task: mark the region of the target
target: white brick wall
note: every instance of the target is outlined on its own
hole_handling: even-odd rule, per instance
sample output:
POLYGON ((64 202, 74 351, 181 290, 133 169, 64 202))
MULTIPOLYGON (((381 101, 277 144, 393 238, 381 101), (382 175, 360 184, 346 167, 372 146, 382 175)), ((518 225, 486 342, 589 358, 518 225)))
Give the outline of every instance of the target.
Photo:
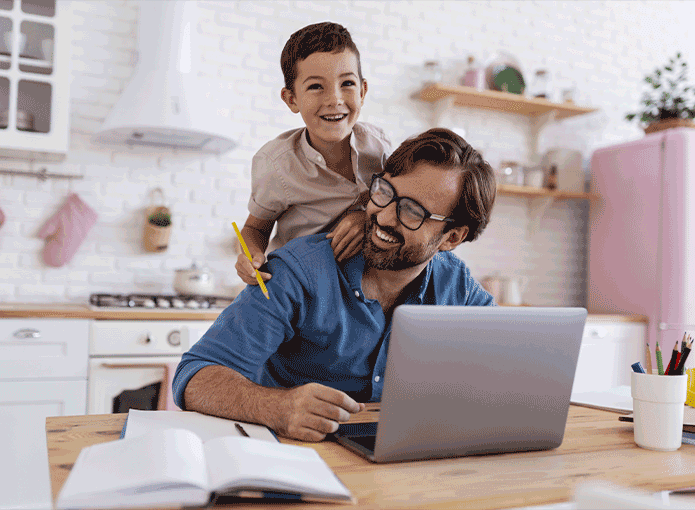
MULTIPOLYGON (((346 25, 361 51, 363 71, 370 85, 361 119, 382 126, 396 143, 430 126, 430 107, 410 98, 420 85, 419 69, 425 59, 439 58, 448 74, 470 54, 485 60, 493 50, 506 49, 519 59, 528 80, 537 67, 549 68, 556 82, 575 81, 579 103, 599 108, 601 113, 570 119, 542 131, 539 142, 541 151, 557 145, 581 150, 587 159, 596 147, 643 136, 637 127, 622 120, 625 113, 636 108, 642 91, 641 79, 678 50, 695 66, 695 34, 691 29, 695 6, 692 2, 550 1, 266 1, 200 0, 196 68, 221 112, 244 127, 236 134, 241 146, 221 158, 155 157, 144 153, 112 152, 91 144, 90 136, 103 120, 133 72, 136 55, 138 0, 75 0, 74 4, 73 79, 71 90, 72 148, 63 164, 48 165, 49 170, 82 174, 85 179, 72 182, 0 176, 0 205, 8 219, 0 232, 0 300, 10 302, 37 301, 85 301, 90 293, 104 291, 172 291, 173 269, 188 265, 192 258, 207 262, 216 272, 223 290, 239 283, 234 270, 234 236, 230 221, 241 223, 246 219, 252 154, 268 139, 302 123, 278 98, 283 79, 279 66, 279 53, 289 35, 306 24, 329 19, 346 25), (72 191, 76 192, 99 213, 99 221, 69 265, 58 269, 46 267, 41 260, 42 241, 35 234, 72 191), (163 254, 147 254, 140 248, 144 214, 153 187, 163 187, 175 219, 169 251, 163 254)), ((478 278, 498 270, 503 275, 521 274, 531 277, 527 295, 531 304, 585 304, 587 203, 563 201, 549 207, 535 236, 529 236, 527 200, 500 196, 491 223, 481 239, 458 250, 478 278)), ((460 107, 442 122, 449 127, 465 130, 465 137, 495 165, 504 159, 524 160, 530 157, 530 126, 525 118, 460 107)), ((1 162, 3 166, 30 168, 27 162, 1 162)))

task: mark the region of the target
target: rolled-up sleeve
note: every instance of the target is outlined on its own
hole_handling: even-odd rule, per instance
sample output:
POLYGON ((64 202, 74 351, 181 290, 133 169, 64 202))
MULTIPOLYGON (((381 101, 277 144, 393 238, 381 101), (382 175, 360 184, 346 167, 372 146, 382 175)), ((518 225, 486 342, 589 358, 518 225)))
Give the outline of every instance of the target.
POLYGON ((280 172, 276 170, 273 160, 265 154, 259 153, 254 156, 252 163, 252 192, 249 200, 248 207, 250 214, 258 218, 266 220, 276 220, 288 207, 289 200, 286 193, 284 180, 280 172))
POLYGON ((270 258, 268 262, 269 271, 273 274, 273 278, 266 283, 271 299, 267 300, 258 286, 247 286, 219 316, 203 336, 183 355, 175 373, 172 385, 174 401, 181 409, 185 409, 184 392, 189 381, 201 369, 210 365, 219 365, 229 367, 254 382, 260 383, 262 370, 269 357, 276 352, 283 342, 292 338, 294 334, 293 319, 301 307, 302 287, 293 271, 289 269, 281 259, 270 258))

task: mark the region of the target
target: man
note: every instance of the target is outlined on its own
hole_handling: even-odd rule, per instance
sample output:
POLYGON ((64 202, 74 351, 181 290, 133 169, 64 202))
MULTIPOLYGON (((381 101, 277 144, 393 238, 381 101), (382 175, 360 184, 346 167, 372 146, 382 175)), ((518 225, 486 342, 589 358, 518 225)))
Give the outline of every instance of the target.
POLYGON ((491 296, 473 279, 464 263, 450 252, 463 241, 474 241, 488 224, 496 193, 493 170, 467 142, 451 131, 439 127, 404 142, 388 159, 384 172, 372 178, 362 253, 338 264, 325 233, 296 239, 268 256, 268 266, 273 278, 267 283, 271 298, 267 301, 258 287, 247 287, 219 317, 204 336, 183 357, 172 384, 177 405, 184 409, 267 425, 283 436, 306 441, 319 441, 338 428, 338 424, 365 407, 359 402, 380 400, 393 311, 400 303, 481 306, 495 305, 491 296))

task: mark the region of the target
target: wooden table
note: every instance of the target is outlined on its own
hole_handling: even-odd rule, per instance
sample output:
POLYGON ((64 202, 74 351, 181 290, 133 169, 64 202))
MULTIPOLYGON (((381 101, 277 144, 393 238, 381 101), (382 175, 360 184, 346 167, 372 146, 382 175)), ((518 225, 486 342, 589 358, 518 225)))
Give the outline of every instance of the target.
MULTIPOLYGON (((589 480, 607 480, 622 486, 638 488, 652 492, 695 486, 695 447, 685 444, 676 452, 655 452, 639 448, 634 444, 632 424, 618 421, 619 414, 572 405, 563 444, 554 450, 375 465, 331 442, 304 444, 316 449, 358 500, 358 508, 471 508, 494 509, 546 504, 568 501, 576 484, 589 480)), ((57 497, 81 448, 97 443, 118 439, 126 414, 47 418, 46 424, 47 439, 53 498, 57 497)), ((343 505, 307 504, 273 502, 272 509, 293 509, 314 508, 323 510, 343 505)), ((374 404, 370 404, 367 410, 353 417, 353 421, 375 421, 379 416, 374 404)), ((233 507, 259 509, 269 505, 267 501, 258 500, 233 507)), ((283 442, 303 444, 288 440, 283 442)))

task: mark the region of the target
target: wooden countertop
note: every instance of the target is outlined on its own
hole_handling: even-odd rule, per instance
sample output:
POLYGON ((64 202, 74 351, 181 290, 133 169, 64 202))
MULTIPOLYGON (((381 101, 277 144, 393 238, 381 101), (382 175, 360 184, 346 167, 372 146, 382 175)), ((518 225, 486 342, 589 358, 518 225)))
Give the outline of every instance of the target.
POLYGON ((93 308, 87 305, 52 303, 39 304, 27 303, 5 303, 0 305, 0 318, 65 318, 111 320, 215 320, 223 309, 190 310, 170 309, 143 309, 93 308))
MULTIPOLYGON (((92 308, 88 305, 56 303, 5 303, 0 305, 0 318, 77 318, 107 320, 215 320, 222 309, 193 310, 153 309, 104 308, 100 309, 92 308)), ((588 322, 629 322, 648 323, 647 317, 635 314, 611 314, 589 313, 588 322)))
MULTIPOLYGON (((651 492, 691 487, 695 478, 695 447, 685 444, 676 452, 657 452, 640 448, 634 443, 633 424, 619 421, 618 414, 571 405, 562 446, 552 450, 383 464, 373 464, 331 441, 316 443, 300 443, 283 439, 287 443, 304 445, 315 449, 358 500, 357 506, 316 504, 277 500, 272 502, 251 500, 220 508, 257 510, 266 507, 281 510, 358 508, 399 509, 429 508, 439 510, 466 508, 503 509, 531 506, 544 506, 568 501, 577 485, 586 481, 602 481, 651 492)), ((45 419, 52 492, 54 498, 58 495, 81 449, 89 445, 118 439, 126 414, 52 417, 45 419)), ((352 417, 350 421, 378 421, 378 413, 367 410, 352 417)))

